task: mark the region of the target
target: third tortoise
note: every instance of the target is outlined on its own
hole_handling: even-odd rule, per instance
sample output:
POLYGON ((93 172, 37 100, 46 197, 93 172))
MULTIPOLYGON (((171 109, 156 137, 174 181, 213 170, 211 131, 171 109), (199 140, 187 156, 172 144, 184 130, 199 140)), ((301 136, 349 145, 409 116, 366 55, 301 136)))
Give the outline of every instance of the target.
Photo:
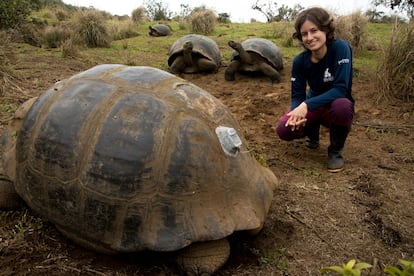
POLYGON ((159 37, 164 36, 168 36, 172 34, 171 29, 168 25, 162 24, 156 24, 152 26, 149 26, 149 34, 150 36, 159 37))
POLYGON ((234 49, 230 63, 225 72, 225 79, 228 81, 233 81, 237 72, 256 73, 261 73, 269 77, 272 82, 280 82, 280 76, 279 71, 283 69, 283 59, 280 50, 272 41, 262 38, 251 38, 241 42, 231 41, 227 42, 229 46, 234 49))

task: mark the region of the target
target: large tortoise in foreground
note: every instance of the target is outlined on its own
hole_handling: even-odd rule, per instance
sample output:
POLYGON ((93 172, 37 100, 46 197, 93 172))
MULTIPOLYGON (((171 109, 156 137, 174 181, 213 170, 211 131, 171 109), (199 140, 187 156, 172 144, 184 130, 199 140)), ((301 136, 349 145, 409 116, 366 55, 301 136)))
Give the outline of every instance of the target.
POLYGON ((269 77, 272 82, 280 82, 280 75, 279 71, 283 69, 283 59, 279 49, 272 41, 262 38, 250 38, 241 43, 234 41, 229 41, 228 45, 235 50, 232 55, 231 61, 225 72, 225 79, 228 81, 234 81, 237 72, 255 74, 260 73, 269 77))
POLYGON ((189 274, 211 274, 226 262, 230 251, 227 237, 237 230, 256 233, 261 229, 270 206, 277 180, 271 170, 260 165, 247 150, 245 139, 237 134, 240 127, 228 109, 217 99, 197 86, 167 72, 150 67, 108 65, 97 66, 58 83, 38 97, 23 104, 16 113, 16 117, 3 137, 5 172, 13 182, 16 191, 29 207, 55 224, 62 233, 78 244, 102 253, 134 252, 143 250, 164 251, 177 251, 178 265, 189 274))
POLYGON ((217 71, 221 64, 221 54, 218 46, 216 42, 207 36, 196 34, 189 34, 177 39, 171 46, 169 51, 168 64, 171 72, 175 74, 186 73, 213 73, 217 71))

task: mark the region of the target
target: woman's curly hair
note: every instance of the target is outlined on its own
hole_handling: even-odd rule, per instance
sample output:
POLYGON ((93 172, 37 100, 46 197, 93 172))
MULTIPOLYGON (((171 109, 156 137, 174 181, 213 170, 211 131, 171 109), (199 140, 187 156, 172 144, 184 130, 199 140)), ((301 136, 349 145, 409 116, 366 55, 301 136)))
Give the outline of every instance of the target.
POLYGON ((326 33, 326 40, 327 44, 331 43, 335 39, 334 35, 335 31, 335 27, 333 22, 333 18, 325 9, 318 7, 313 7, 305 10, 299 13, 296 19, 294 27, 295 27, 295 33, 293 33, 292 37, 302 42, 302 36, 300 30, 304 22, 308 20, 312 22, 322 31, 326 33))

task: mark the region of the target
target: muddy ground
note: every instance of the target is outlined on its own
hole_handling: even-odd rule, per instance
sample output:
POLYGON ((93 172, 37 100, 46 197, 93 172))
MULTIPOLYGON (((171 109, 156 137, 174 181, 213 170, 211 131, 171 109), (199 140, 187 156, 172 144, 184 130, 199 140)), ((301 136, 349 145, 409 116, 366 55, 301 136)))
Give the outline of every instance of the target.
MULTIPOLYGON (((281 83, 273 84, 265 77, 238 76, 235 82, 224 81, 224 65, 217 74, 181 75, 226 103, 240 123, 250 147, 262 155, 271 169, 280 180, 280 184, 275 191, 273 202, 262 232, 253 238, 236 235, 231 238, 232 250, 230 259, 217 275, 318 275, 321 266, 338 265, 351 259, 370 263, 375 266, 368 275, 385 275, 382 271, 386 265, 397 265, 399 259, 414 260, 414 134, 414 105, 398 102, 376 102, 377 92, 375 81, 375 70, 368 71, 364 68, 356 68, 353 89, 356 102, 356 117, 344 150, 346 165, 344 172, 333 174, 326 171, 327 148, 329 137, 327 129, 321 129, 321 148, 314 150, 307 149, 301 140, 290 142, 281 141, 275 134, 275 125, 289 105, 290 85, 290 68, 288 60, 283 71, 281 83)), ((54 226, 27 208, 0 212, 0 275, 179 275, 169 255, 153 253, 108 256, 97 254, 79 247, 61 235, 54 226)), ((54 83, 95 65, 91 62, 81 58, 69 59, 61 58, 59 50, 41 49, 25 45, 15 49, 16 57, 13 61, 13 68, 20 74, 3 85, 1 99, 1 133, 12 116, 12 110, 3 107, 17 105, 28 98, 42 93, 54 83)))

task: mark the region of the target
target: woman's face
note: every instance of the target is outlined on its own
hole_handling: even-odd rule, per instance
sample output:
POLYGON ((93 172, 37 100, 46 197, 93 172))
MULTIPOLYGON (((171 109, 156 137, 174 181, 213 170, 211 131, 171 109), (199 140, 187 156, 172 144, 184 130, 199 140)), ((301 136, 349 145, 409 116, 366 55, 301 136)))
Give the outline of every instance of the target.
POLYGON ((312 22, 308 20, 306 20, 302 25, 300 29, 301 36, 302 38, 302 42, 306 48, 312 51, 317 51, 324 47, 325 47, 326 41, 326 33, 320 30, 319 29, 317 25, 312 22))

